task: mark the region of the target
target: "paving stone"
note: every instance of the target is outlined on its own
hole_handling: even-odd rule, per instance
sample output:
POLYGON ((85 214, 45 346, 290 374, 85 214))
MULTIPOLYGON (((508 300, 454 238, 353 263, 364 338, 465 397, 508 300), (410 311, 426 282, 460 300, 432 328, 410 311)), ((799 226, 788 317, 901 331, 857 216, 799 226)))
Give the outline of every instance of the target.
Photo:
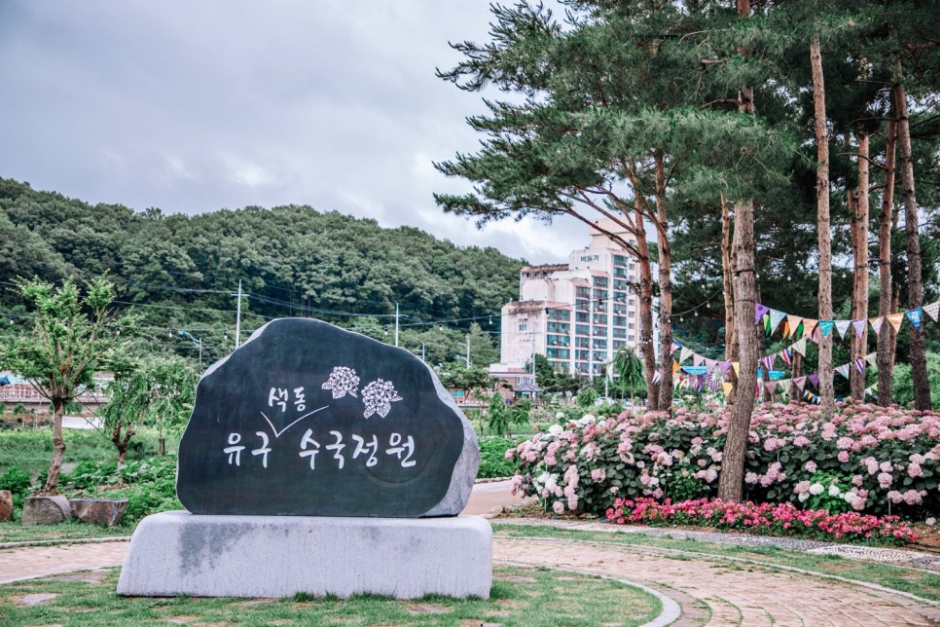
POLYGON ((47 603, 55 599, 59 595, 50 593, 36 593, 34 594, 29 594, 25 595, 19 599, 19 603, 24 606, 33 606, 47 603))

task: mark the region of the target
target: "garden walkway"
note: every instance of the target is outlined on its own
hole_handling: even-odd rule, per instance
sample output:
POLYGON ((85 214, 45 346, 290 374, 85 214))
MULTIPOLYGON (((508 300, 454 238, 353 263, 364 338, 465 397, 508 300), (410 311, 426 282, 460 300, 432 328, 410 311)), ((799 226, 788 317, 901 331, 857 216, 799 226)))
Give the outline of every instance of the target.
MULTIPOLYGON (((875 586, 778 567, 679 550, 552 537, 544 538, 519 538, 497 537, 494 541, 494 560, 504 563, 546 567, 602 575, 648 586, 677 602, 682 612, 676 626, 703 625, 858 625, 940 625, 940 605, 875 586)), ((126 540, 63 545, 19 547, 0 550, 0 583, 74 571, 121 566, 127 547, 126 540)), ((645 530, 677 537, 683 534, 713 536, 702 540, 757 544, 778 543, 786 548, 816 552, 829 552, 825 543, 669 530, 645 530)), ((512 503, 504 486, 490 483, 477 485, 467 513, 487 514, 502 504, 512 503)), ((524 519, 493 520, 495 526, 533 524, 582 529, 586 531, 635 532, 635 528, 616 527, 595 522, 524 519)), ((908 553, 884 548, 883 554, 865 548, 865 559, 899 562, 895 554, 908 553)), ((923 568, 934 564, 910 562, 923 568)))

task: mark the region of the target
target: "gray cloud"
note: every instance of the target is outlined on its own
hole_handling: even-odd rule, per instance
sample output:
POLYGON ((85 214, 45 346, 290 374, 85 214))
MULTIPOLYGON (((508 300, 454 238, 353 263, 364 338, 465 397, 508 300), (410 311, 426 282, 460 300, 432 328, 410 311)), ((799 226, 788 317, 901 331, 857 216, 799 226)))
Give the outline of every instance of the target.
POLYGON ((122 203, 139 210, 156 205, 167 212, 191 213, 250 205, 305 204, 376 219, 385 226, 412 225, 462 245, 493 245, 508 254, 539 262, 557 261, 587 240, 584 229, 572 223, 549 228, 535 221, 500 223, 479 231, 462 219, 442 214, 433 203, 432 192, 467 190, 466 182, 446 179, 432 169, 431 161, 449 159, 458 151, 473 151, 479 139, 466 125, 463 118, 483 110, 479 94, 468 94, 434 77, 434 67, 448 68, 460 60, 447 41, 486 39, 490 17, 487 2, 398 0, 294 1, 203 0, 199 2, 92 0, 74 4, 47 0, 19 0, 0 4, 0 71, 6 96, 0 100, 0 175, 28 181, 36 188, 54 190, 90 201, 122 203))

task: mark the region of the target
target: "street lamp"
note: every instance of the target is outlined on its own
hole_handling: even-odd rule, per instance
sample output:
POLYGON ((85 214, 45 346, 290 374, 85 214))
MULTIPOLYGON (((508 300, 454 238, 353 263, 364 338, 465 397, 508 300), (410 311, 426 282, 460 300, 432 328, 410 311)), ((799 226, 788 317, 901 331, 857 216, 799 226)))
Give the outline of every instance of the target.
POLYGON ((174 332, 181 336, 186 338, 190 340, 193 344, 197 346, 199 351, 199 363, 202 364, 202 340, 194 337, 188 332, 182 329, 168 328, 169 337, 173 337, 174 332))

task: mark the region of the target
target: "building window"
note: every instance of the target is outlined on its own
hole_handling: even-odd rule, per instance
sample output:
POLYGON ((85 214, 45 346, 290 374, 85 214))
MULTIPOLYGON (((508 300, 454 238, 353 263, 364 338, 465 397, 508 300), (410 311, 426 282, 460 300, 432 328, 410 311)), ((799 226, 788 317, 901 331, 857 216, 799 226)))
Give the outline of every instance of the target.
POLYGON ((590 335, 590 328, 588 325, 584 325, 578 324, 575 330, 577 335, 583 335, 585 336, 590 335))
POLYGON ((635 323, 631 322, 628 324, 628 328, 630 329, 634 329, 635 327, 635 323))
POLYGON ((633 334, 629 334, 627 335, 627 339, 629 342, 633 342, 635 339, 634 335, 633 334))

